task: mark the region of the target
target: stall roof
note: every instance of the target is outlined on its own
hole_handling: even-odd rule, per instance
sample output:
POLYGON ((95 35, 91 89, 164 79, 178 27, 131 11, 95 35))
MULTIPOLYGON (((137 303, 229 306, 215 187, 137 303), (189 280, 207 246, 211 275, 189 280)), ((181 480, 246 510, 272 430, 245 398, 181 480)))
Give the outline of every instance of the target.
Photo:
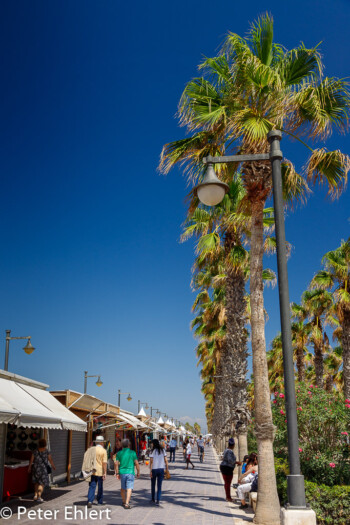
POLYGON ((20 426, 38 428, 64 429, 71 430, 86 431, 86 424, 79 418, 70 412, 46 390, 47 385, 4 371, 0 371, 0 423, 11 423, 20 426))
POLYGON ((111 412, 112 415, 118 414, 119 410, 118 406, 109 403, 89 394, 83 393, 85 394, 72 390, 63 390, 61 391, 51 391, 51 394, 55 397, 64 397, 66 404, 67 408, 71 409, 71 408, 84 411, 93 413, 94 412, 101 413, 111 412))

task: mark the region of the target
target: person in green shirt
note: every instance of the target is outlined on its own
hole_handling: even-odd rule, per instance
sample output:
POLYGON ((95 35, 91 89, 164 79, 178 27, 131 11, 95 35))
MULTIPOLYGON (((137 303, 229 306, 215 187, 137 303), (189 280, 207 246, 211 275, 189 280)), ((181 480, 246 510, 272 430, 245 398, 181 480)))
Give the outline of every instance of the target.
POLYGON ((123 505, 125 509, 130 509, 130 502, 132 491, 134 487, 135 471, 136 466, 137 478, 140 478, 140 467, 137 458, 136 452, 130 449, 130 443, 128 439, 124 439, 122 442, 122 450, 117 453, 115 459, 115 474, 117 478, 121 480, 121 494, 123 505))

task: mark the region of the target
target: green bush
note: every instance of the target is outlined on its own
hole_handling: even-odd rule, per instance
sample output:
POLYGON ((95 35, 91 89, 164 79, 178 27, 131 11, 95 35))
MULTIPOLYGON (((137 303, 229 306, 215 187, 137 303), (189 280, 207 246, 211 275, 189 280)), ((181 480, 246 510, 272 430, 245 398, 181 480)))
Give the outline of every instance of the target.
MULTIPOLYGON (((305 481, 306 500, 316 513, 318 525, 349 525, 350 521, 350 486, 341 486, 337 485, 330 487, 326 485, 305 481)), ((276 472, 276 476, 278 493, 281 505, 285 504, 287 500, 287 483, 286 476, 288 473, 288 465, 286 461, 278 458, 275 462, 276 472)))
MULTIPOLYGON (((301 470, 307 480, 331 486, 350 483, 349 439, 350 417, 350 404, 339 394, 335 392, 329 393, 312 385, 307 385, 296 383, 296 389, 301 470)), ((275 392, 272 403, 273 419, 277 429, 274 444, 275 456, 280 457, 287 457, 287 432, 285 402, 283 393, 275 392)))

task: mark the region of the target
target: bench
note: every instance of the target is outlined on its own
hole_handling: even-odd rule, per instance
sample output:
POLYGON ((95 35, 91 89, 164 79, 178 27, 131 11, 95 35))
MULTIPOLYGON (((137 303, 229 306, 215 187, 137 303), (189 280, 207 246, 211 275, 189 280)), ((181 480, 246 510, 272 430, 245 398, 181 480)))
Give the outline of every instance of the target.
POLYGON ((257 502, 257 492, 250 492, 249 495, 249 504, 252 508, 255 514, 257 502))

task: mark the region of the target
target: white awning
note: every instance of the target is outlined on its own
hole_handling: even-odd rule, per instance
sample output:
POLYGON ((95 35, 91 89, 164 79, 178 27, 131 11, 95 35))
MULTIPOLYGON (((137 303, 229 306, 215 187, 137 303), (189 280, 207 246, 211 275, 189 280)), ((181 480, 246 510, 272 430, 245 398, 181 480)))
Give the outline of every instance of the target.
POLYGON ((12 423, 18 426, 38 428, 63 429, 86 431, 86 423, 72 413, 58 401, 47 391, 43 389, 28 385, 28 382, 24 383, 5 378, 0 378, 0 423, 12 423))
POLYGON ((122 412, 116 417, 118 417, 122 416, 125 420, 129 421, 132 426, 136 429, 141 428, 148 428, 146 424, 141 421, 134 416, 128 413, 122 412))

